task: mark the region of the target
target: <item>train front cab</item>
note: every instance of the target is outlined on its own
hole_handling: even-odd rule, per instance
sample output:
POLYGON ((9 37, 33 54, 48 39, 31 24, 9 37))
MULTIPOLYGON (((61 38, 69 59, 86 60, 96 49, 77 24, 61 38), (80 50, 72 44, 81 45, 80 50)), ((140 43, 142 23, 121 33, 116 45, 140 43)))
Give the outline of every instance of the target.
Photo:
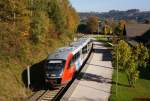
POLYGON ((60 86, 61 85, 62 77, 61 77, 63 74, 63 72, 65 64, 65 60, 61 59, 50 59, 52 60, 47 60, 45 64, 45 82, 47 86, 56 87, 56 86, 60 86))
POLYGON ((58 65, 58 62, 60 62, 60 60, 51 60, 47 61, 45 70, 45 78, 46 84, 52 87, 62 86, 67 84, 68 82, 72 80, 72 76, 73 77, 76 70, 75 62, 75 58, 73 58, 73 56, 71 52, 70 52, 66 60, 63 60, 63 64, 59 64, 60 65, 63 67, 60 69, 55 69, 59 67, 55 66, 58 65), (57 64, 56 63, 57 61, 57 64))

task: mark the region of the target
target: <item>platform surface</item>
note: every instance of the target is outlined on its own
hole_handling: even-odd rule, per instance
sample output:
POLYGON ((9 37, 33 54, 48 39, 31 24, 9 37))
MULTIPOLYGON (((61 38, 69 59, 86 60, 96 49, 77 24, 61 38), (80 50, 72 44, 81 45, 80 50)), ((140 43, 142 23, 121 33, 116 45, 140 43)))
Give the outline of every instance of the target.
MULTIPOLYGON (((83 74, 82 78, 77 78, 79 79, 74 82, 77 82, 77 85, 68 99, 70 101, 108 101, 110 95, 111 89, 111 84, 113 69, 111 61, 111 55, 110 50, 103 45, 103 43, 99 42, 94 42, 94 45, 93 50, 94 50, 92 54, 91 60, 86 62, 85 66, 87 66, 86 70, 83 73, 83 74)), ((82 72, 81 73, 82 75, 82 72)))

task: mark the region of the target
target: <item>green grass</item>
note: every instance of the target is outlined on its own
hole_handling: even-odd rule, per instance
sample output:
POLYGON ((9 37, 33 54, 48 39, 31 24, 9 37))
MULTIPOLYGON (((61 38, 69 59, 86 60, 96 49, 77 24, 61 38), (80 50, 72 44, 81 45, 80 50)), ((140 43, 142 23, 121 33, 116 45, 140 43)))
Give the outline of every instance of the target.
POLYGON ((96 40, 102 42, 106 43, 104 44, 106 48, 107 47, 112 47, 113 45, 109 39, 108 41, 108 38, 104 35, 100 35, 96 37, 96 40))
POLYGON ((106 42, 108 41, 107 37, 104 36, 104 35, 100 35, 96 37, 96 39, 97 41, 106 42))
MULTIPOLYGON (((116 93, 116 83, 115 85, 116 77, 116 70, 114 70, 113 77, 112 93, 111 98, 110 96, 110 101, 150 101, 150 84, 150 80, 145 78, 144 77, 139 79, 138 81, 137 79, 137 82, 135 86, 135 88, 129 87, 127 79, 125 73, 121 72, 118 73, 119 83, 118 81, 118 85, 117 96, 116 93), (136 98, 149 99, 149 100, 132 100, 136 98)), ((149 73, 148 76, 150 73, 150 71, 149 73)))

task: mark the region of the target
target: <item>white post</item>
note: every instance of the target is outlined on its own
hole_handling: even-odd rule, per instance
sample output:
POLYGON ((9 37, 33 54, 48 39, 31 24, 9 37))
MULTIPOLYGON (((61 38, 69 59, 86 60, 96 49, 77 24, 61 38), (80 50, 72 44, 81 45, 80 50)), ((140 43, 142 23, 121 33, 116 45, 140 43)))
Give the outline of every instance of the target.
POLYGON ((119 70, 118 65, 118 42, 117 45, 117 67, 116 65, 117 71, 117 75, 116 88, 116 95, 117 97, 118 85, 118 68, 119 70))
POLYGON ((99 34, 99 20, 98 22, 98 36, 99 34))
POLYGON ((31 67, 27 66, 27 77, 28 85, 28 89, 30 86, 30 68, 31 67))
POLYGON ((16 18, 15 7, 16 9, 15 4, 15 2, 12 3, 14 3, 13 10, 13 22, 14 20, 13 24, 15 29, 15 25, 16 23, 15 22, 16 18))

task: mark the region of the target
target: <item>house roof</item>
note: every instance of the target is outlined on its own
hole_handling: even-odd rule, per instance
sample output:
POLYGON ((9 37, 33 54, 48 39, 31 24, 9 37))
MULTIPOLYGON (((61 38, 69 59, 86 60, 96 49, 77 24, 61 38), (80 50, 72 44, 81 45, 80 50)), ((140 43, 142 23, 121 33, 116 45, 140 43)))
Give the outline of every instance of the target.
POLYGON ((150 24, 129 24, 127 25, 126 26, 126 36, 127 34, 128 43, 129 43, 134 46, 138 44, 138 42, 144 43, 144 44, 148 46, 149 44, 150 46, 150 24))
POLYGON ((150 31, 150 24, 127 24, 126 27, 126 31, 127 37, 131 38, 139 36, 141 36, 147 32, 149 29, 150 31))

